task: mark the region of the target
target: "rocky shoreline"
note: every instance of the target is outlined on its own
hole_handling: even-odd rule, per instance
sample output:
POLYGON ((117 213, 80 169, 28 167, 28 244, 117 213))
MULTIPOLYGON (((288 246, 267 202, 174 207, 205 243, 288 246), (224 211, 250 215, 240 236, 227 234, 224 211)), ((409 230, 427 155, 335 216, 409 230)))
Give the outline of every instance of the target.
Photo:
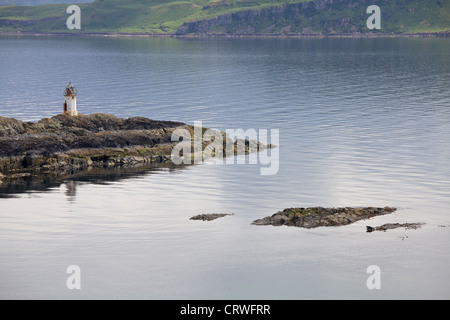
POLYGON ((152 33, 107 33, 81 32, 77 33, 65 32, 54 33, 46 32, 20 32, 0 31, 0 36, 32 36, 43 37, 47 36, 66 37, 103 37, 146 38, 182 38, 203 39, 234 38, 262 39, 267 38, 267 39, 276 38, 285 39, 306 38, 353 38, 357 39, 368 38, 446 38, 450 37, 450 31, 411 33, 394 33, 368 32, 364 33, 360 32, 348 33, 300 33, 258 34, 247 34, 243 33, 239 34, 215 33, 201 34, 174 34, 152 33))
POLYGON ((156 121, 139 117, 127 119, 121 119, 111 115, 101 114, 87 116, 82 115, 75 117, 60 115, 50 118, 45 118, 36 123, 26 122, 10 118, 0 117, 0 173, 7 177, 21 177, 25 175, 44 173, 55 171, 70 171, 84 169, 91 167, 110 167, 118 165, 131 165, 139 163, 162 163, 168 161, 171 132, 176 128, 185 126, 181 123, 165 121, 156 121))
MULTIPOLYGON (((100 114, 71 116, 65 115, 58 115, 51 118, 45 118, 35 123, 31 122, 24 122, 16 119, 0 117, 0 181, 6 178, 21 178, 25 175, 43 175, 55 172, 67 172, 86 169, 94 167, 125 167, 140 164, 158 164, 172 162, 171 154, 174 147, 180 141, 172 141, 172 135, 176 129, 181 129, 192 134, 191 144, 195 142, 195 127, 180 122, 152 120, 144 117, 136 117, 125 119, 112 115, 100 114)), ((256 141, 244 140, 245 149, 238 148, 238 140, 234 141, 223 133, 216 131, 223 136, 223 150, 229 150, 231 144, 231 151, 234 155, 258 151, 273 147, 256 141)), ((208 146, 207 142, 201 140, 202 152, 208 146)), ((183 154, 184 157, 195 156, 193 154, 183 154)))

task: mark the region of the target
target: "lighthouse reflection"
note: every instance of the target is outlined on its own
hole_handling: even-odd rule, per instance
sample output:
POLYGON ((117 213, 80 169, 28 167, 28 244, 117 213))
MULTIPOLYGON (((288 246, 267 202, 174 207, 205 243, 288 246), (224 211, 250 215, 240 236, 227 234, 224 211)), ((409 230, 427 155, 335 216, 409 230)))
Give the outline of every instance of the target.
POLYGON ((70 202, 74 202, 76 197, 77 187, 78 182, 73 180, 65 183, 66 190, 65 193, 66 197, 67 195, 67 200, 70 202))

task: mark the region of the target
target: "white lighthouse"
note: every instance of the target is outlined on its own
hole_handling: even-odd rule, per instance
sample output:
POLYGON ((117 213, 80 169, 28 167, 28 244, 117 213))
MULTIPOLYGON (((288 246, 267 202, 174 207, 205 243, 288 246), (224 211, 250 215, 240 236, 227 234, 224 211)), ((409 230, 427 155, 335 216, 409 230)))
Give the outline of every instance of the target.
POLYGON ((64 110, 63 114, 66 114, 72 116, 77 116, 78 114, 77 110, 76 95, 76 90, 75 86, 71 84, 71 82, 69 82, 69 83, 66 87, 64 93, 65 99, 64 106, 64 110))

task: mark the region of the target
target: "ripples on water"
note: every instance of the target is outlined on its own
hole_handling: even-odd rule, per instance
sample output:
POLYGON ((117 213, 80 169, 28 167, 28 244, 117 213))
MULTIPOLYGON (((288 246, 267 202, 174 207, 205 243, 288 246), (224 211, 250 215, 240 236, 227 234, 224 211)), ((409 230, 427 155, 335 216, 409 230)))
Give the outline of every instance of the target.
POLYGON ((19 193, 15 198, 0 199, 0 251, 0 297, 136 298, 363 298, 448 298, 450 293, 444 280, 448 275, 449 229, 437 225, 449 225, 450 164, 450 41, 446 39, 386 39, 218 40, 61 38, 21 38, 5 37, 0 39, 0 115, 30 121, 52 116, 62 111, 62 89, 69 80, 77 86, 79 111, 86 114, 101 112, 123 117, 140 116, 191 123, 202 120, 204 126, 220 129, 280 129, 280 170, 276 176, 260 176, 259 166, 241 165, 199 165, 172 172, 165 170, 103 183, 67 181, 44 192, 19 193), (427 222, 422 230, 407 232, 402 230, 366 235, 364 222, 341 228, 306 230, 249 226, 252 221, 288 206, 327 206, 392 205, 400 208, 396 215, 376 218, 372 224, 391 222, 427 222), (77 263, 83 270, 83 290, 77 294, 65 289, 65 267, 77 263), (377 263, 383 271, 383 289, 377 293, 366 288, 366 267, 377 263), (189 221, 189 216, 208 212, 232 212, 236 215, 207 224, 189 221))

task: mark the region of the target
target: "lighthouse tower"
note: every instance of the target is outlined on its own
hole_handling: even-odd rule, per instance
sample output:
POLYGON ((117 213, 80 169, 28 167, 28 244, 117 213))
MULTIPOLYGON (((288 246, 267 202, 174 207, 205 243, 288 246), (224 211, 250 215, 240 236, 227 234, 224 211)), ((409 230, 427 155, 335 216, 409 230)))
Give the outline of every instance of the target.
POLYGON ((66 114, 72 116, 77 116, 78 114, 77 110, 76 97, 76 90, 75 86, 71 84, 71 82, 69 82, 69 83, 66 87, 64 93, 65 99, 64 106, 64 110, 63 114, 66 114))

